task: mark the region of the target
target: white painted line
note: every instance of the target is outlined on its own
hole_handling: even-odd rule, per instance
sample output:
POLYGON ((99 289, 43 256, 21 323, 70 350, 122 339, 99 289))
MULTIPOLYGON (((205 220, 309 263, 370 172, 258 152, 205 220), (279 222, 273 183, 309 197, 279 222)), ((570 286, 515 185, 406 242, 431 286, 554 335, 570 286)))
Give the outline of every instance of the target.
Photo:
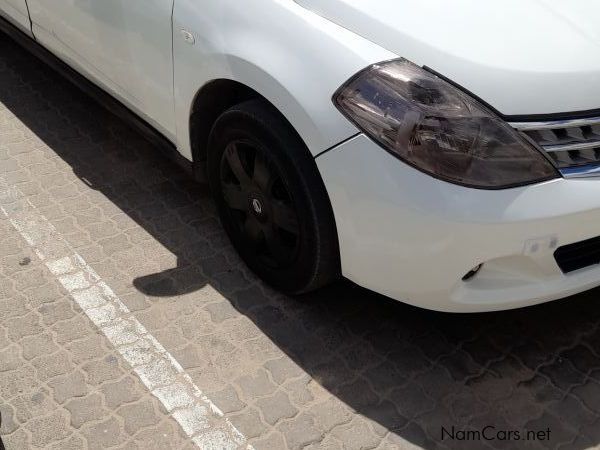
POLYGON ((197 446, 204 450, 234 450, 239 449, 254 450, 245 438, 206 395, 197 387, 181 366, 132 314, 113 291, 69 244, 60 235, 54 227, 18 189, 7 185, 5 179, 0 176, 0 209, 53 275, 70 294, 94 325, 99 328, 124 359, 133 369, 147 388, 163 405, 170 415, 197 446))

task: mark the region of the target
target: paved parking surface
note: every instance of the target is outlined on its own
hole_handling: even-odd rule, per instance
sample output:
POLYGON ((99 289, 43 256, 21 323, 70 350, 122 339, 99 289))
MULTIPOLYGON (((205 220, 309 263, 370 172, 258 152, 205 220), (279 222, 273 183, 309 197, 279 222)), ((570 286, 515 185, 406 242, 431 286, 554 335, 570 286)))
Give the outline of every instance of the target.
POLYGON ((482 315, 444 315, 411 308, 344 283, 301 299, 289 299, 261 284, 241 263, 222 232, 208 194, 124 124, 0 34, 0 203, 5 209, 0 214, 0 436, 7 449, 38 448, 66 449, 93 448, 219 448, 292 449, 517 448, 589 448, 600 444, 600 318, 599 291, 521 311, 482 315), (101 284, 109 289, 112 308, 104 316, 87 303, 81 292, 101 284), (161 385, 149 375, 146 357, 154 351, 174 374, 161 385), (172 395, 158 395, 156 386, 172 386, 174 380, 190 392, 202 391, 184 405, 172 395), (549 440, 502 440, 505 432, 527 431, 549 432, 549 440), (124 321, 137 327, 130 341, 107 325, 124 321), (486 428, 498 440, 459 440, 468 432, 486 428), (144 340, 153 343, 134 354, 127 345, 144 340), (78 267, 66 270, 60 255, 78 267), (457 433, 453 441, 442 429, 457 433), (219 441, 214 430, 224 430, 219 441))

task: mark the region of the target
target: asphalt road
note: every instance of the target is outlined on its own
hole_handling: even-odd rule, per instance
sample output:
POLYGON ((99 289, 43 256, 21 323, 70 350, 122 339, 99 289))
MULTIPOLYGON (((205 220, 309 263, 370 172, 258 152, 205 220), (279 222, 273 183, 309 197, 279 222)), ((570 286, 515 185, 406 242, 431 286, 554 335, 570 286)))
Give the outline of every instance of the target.
POLYGON ((0 34, 0 217, 0 434, 7 450, 26 448, 221 448, 292 449, 517 448, 588 448, 600 445, 600 298, 598 290, 542 306, 517 311, 479 315, 448 315, 418 310, 343 282, 316 294, 297 299, 287 298, 261 284, 240 261, 220 228, 210 196, 129 127, 0 34), (528 430, 540 432, 536 440, 516 440, 528 430))

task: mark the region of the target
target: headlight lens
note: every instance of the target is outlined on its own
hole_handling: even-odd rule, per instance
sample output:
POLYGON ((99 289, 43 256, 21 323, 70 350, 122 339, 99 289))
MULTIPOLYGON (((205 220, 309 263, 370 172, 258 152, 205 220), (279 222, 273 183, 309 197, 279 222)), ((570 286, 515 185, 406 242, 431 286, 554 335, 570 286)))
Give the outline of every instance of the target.
POLYGON ((362 72, 352 79, 335 94, 334 101, 339 109, 364 132, 387 150, 409 164, 427 173, 450 182, 477 188, 496 189, 512 187, 556 178, 560 175, 546 157, 505 122, 478 102, 449 83, 406 60, 401 59, 376 65, 362 72))

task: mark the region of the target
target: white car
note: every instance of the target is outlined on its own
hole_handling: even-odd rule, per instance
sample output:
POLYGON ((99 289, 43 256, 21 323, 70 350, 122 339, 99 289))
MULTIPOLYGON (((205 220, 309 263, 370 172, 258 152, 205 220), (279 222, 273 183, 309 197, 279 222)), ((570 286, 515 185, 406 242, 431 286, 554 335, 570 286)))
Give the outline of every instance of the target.
POLYGON ((441 311, 468 312, 515 308, 564 297, 600 285, 600 178, 600 95, 600 3, 586 0, 77 0, 0 0, 3 29, 122 115, 131 115, 136 125, 164 149, 173 150, 198 179, 209 181, 225 229, 245 262, 265 281, 287 293, 303 293, 323 286, 342 275, 364 287, 417 306, 441 311))

